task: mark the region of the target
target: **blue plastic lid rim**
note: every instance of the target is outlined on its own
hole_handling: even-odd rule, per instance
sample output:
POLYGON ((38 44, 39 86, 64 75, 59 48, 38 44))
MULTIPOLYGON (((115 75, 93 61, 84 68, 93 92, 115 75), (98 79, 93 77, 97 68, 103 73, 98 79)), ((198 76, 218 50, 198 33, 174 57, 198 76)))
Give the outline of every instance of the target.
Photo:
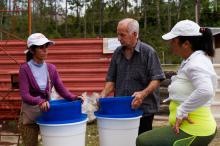
POLYGON ((87 119, 87 115, 86 114, 82 114, 80 118, 70 120, 56 121, 46 121, 41 118, 41 117, 38 118, 37 123, 38 124, 63 124, 74 123, 83 121, 87 119))
POLYGON ((109 115, 101 114, 99 111, 95 112, 95 116, 99 117, 112 118, 131 118, 141 116, 143 113, 144 112, 140 110, 136 110, 135 112, 127 114, 113 115, 109 115))

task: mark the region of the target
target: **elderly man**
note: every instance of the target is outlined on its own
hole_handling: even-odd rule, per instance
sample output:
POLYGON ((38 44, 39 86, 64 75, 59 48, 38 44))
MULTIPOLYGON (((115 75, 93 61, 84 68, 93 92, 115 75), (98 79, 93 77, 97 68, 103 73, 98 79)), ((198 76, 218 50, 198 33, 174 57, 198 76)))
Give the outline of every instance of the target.
POLYGON ((105 97, 114 90, 116 96, 134 96, 132 103, 132 108, 141 108, 144 112, 143 116, 140 121, 139 134, 152 129, 152 125, 154 114, 158 111, 160 102, 159 96, 157 95, 155 91, 158 87, 160 83, 165 77, 163 72, 157 55, 154 49, 150 46, 142 42, 138 39, 139 33, 139 24, 135 19, 127 18, 122 20, 118 23, 117 30, 117 35, 120 42, 121 46, 116 49, 113 55, 109 68, 106 79, 105 87, 101 93, 101 97, 105 97))

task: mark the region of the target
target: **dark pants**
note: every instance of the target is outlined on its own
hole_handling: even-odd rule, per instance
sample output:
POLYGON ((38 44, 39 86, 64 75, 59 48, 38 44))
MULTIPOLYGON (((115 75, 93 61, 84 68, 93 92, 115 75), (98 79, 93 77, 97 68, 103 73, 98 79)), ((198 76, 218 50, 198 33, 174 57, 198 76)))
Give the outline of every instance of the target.
POLYGON ((152 126, 154 115, 155 114, 153 114, 148 116, 144 116, 140 119, 140 123, 138 135, 140 135, 140 134, 150 130, 152 130, 152 126))
POLYGON ((181 130, 179 134, 176 134, 171 126, 163 126, 165 127, 155 128, 152 130, 139 135, 136 141, 136 146, 208 146, 208 145, 216 135, 216 131, 214 134, 207 136, 193 136, 188 134, 181 130))

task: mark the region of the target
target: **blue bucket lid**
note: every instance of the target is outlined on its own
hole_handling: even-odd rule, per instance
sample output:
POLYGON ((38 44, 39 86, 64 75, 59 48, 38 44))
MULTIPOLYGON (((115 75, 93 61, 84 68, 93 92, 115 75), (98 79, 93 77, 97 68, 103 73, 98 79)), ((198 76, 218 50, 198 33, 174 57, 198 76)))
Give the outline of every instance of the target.
POLYGON ((98 117, 113 118, 128 118, 140 116, 143 114, 142 110, 138 109, 132 109, 131 104, 132 101, 134 97, 128 96, 122 96, 118 97, 113 97, 103 98, 99 99, 99 110, 94 114, 98 117))
POLYGON ((85 114, 81 114, 81 116, 80 117, 76 119, 66 120, 62 120, 58 121, 60 120, 54 121, 56 120, 52 121, 46 121, 41 118, 43 117, 39 117, 37 120, 37 124, 63 124, 74 123, 83 121, 87 119, 87 115, 85 114))
POLYGON ((82 114, 81 109, 81 102, 80 100, 70 101, 62 99, 63 100, 58 100, 50 101, 50 107, 49 111, 45 112, 42 112, 41 116, 37 119, 37 122, 43 124, 58 124, 71 122, 77 122, 81 121, 85 119, 85 115, 82 114))

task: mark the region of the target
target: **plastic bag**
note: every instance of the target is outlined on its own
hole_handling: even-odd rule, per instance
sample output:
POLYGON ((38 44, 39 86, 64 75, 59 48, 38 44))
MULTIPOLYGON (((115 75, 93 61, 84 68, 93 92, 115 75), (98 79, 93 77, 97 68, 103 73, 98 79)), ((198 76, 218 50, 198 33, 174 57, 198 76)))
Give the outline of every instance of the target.
POLYGON ((51 100, 55 100, 62 99, 62 98, 57 92, 54 86, 53 86, 51 90, 50 97, 51 100))
POLYGON ((87 94, 87 92, 85 92, 82 94, 82 98, 84 102, 83 101, 82 108, 82 113, 83 113, 87 114, 88 118, 88 123, 89 123, 93 122, 96 118, 94 114, 94 112, 98 110, 97 101, 98 97, 99 99, 99 94, 94 92, 90 95, 87 94))

